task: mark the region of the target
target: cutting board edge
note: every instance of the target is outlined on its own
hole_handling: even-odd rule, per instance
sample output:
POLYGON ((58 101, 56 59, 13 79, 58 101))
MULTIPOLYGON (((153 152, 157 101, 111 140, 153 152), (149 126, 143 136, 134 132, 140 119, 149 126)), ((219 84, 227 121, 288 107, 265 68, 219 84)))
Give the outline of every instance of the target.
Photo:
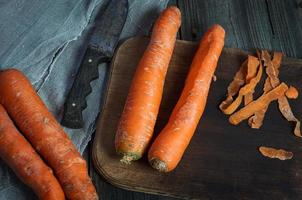
MULTIPOLYGON (((95 152, 93 150, 92 152, 92 157, 93 161, 95 168, 99 175, 100 175, 109 183, 116 187, 130 191, 140 192, 145 193, 170 197, 178 198, 187 200, 188 199, 193 200, 191 199, 196 199, 198 198, 192 198, 191 196, 181 195, 174 193, 161 192, 157 190, 152 189, 152 188, 136 186, 135 184, 125 182, 116 180, 116 179, 106 173, 106 170, 103 170, 102 166, 99 163, 99 158, 95 152)), ((200 200, 207 199, 209 198, 203 197, 197 199, 200 200)))

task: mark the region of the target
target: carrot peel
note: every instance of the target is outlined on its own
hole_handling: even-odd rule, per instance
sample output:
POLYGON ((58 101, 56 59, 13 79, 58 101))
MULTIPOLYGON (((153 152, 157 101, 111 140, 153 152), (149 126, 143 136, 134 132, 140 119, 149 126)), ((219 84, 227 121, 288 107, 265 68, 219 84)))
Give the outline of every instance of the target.
POLYGON ((292 152, 281 149, 276 149, 274 148, 261 146, 259 149, 260 152, 263 156, 271 158, 276 158, 280 160, 285 160, 292 159, 293 155, 293 153, 292 152))
POLYGON ((256 100, 252 102, 246 106, 230 116, 229 121, 231 124, 236 125, 240 123, 242 121, 248 118, 252 115, 257 111, 262 109, 266 107, 270 104, 271 101, 276 100, 283 95, 284 95, 288 88, 288 87, 285 83, 281 83, 281 84, 269 92, 265 94, 264 94, 256 100))
POLYGON ((300 127, 300 122, 294 115, 291 109, 288 101, 284 94, 283 96, 278 99, 279 109, 283 116, 287 121, 293 122, 295 123, 294 134, 295 135, 298 137, 302 137, 300 127))
MULTIPOLYGON (((259 66, 260 63, 256 57, 252 56, 249 55, 248 58, 247 72, 246 79, 246 83, 248 84, 252 81, 250 80, 255 80, 254 77, 257 76, 257 67, 262 68, 262 65, 259 66)), ((253 97, 254 89, 251 90, 251 91, 247 93, 244 97, 244 105, 246 105, 251 102, 253 101, 253 97)))
POLYGON ((290 86, 288 90, 287 90, 285 94, 287 98, 292 99, 297 99, 298 98, 298 94, 299 94, 297 89, 295 87, 291 86, 290 86))
POLYGON ((245 83, 245 79, 247 72, 247 60, 245 60, 242 64, 239 69, 236 73, 234 77, 232 82, 229 85, 227 89, 228 95, 227 93, 227 97, 219 106, 220 110, 224 110, 234 101, 233 96, 235 96, 239 91, 242 85, 243 86, 245 83))
MULTIPOLYGON (((248 98, 245 101, 246 105, 248 102, 249 104, 252 99, 252 95, 257 84, 260 80, 262 75, 262 69, 261 64, 260 66, 259 63, 258 59, 252 56, 249 56, 247 60, 247 69, 253 70, 253 71, 258 68, 256 67, 259 65, 258 70, 257 74, 256 76, 252 78, 250 77, 253 72, 249 72, 247 78, 248 83, 239 90, 239 93, 236 99, 232 102, 227 99, 226 101, 222 102, 221 106, 220 104, 220 109, 226 114, 232 114, 240 105, 242 101, 243 97, 248 98)), ((230 96, 230 94, 227 95, 230 96)))

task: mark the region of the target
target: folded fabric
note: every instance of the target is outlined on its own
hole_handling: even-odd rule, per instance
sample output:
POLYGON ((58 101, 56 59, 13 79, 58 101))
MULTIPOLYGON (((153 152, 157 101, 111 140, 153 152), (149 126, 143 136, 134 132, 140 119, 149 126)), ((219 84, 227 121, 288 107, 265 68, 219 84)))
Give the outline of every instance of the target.
MULTIPOLYGON (((0 69, 4 69, 14 67, 24 72, 30 80, 49 109, 56 117, 60 122, 62 114, 64 102, 75 76, 85 49, 89 36, 89 31, 94 24, 94 18, 98 11, 104 9, 109 0, 51 0, 46 1, 32 0, 12 0, 8 1, 0 1, 0 69)), ((92 92, 87 98, 87 107, 83 112, 83 116, 85 123, 83 129, 65 129, 69 136, 77 147, 80 152, 82 153, 90 140, 91 136, 95 129, 95 121, 99 111, 101 99, 104 93, 104 84, 109 65, 103 64, 99 66, 99 78, 91 82, 92 92)), ((143 1, 139 0, 129 0, 129 9, 127 19, 120 38, 122 40, 135 35, 147 35, 154 21, 162 9, 166 7, 168 0, 160 0, 156 1, 148 0, 143 1)), ((30 189, 23 184, 5 164, 0 159, 0 200, 17 200, 34 199, 36 198, 30 189)))

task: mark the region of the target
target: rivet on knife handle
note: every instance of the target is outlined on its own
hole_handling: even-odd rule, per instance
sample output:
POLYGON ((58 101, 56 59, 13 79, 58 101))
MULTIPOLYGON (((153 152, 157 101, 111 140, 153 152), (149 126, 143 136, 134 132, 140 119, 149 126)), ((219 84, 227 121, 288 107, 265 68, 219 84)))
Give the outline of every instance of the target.
POLYGON ((65 102, 64 109, 63 118, 61 122, 62 125, 71 128, 77 129, 83 127, 83 122, 82 111, 87 107, 86 98, 92 91, 90 84, 90 82, 98 77, 98 64, 101 62, 106 62, 108 59, 108 57, 99 53, 99 52, 91 47, 88 47, 81 65, 78 71, 74 82, 65 102))
POLYGON ((110 0, 104 12, 99 12, 95 19, 95 24, 88 43, 88 47, 76 77, 74 83, 65 103, 65 107, 62 121, 62 125, 71 128, 82 128, 84 123, 83 122, 82 112, 86 107, 86 102, 85 98, 91 91, 90 82, 98 77, 98 71, 97 67, 100 62, 106 62, 110 60, 118 43, 120 35, 124 26, 128 11, 128 0, 110 0))

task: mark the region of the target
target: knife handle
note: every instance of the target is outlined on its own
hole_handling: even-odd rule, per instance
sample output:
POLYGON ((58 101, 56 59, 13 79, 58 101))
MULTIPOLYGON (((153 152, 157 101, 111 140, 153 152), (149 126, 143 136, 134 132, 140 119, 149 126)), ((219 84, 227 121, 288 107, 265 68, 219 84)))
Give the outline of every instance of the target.
POLYGON ((87 95, 91 93, 92 89, 89 82, 98 78, 98 64, 102 62, 108 62, 108 57, 102 54, 92 47, 88 47, 86 51, 83 59, 74 81, 71 89, 69 93, 65 102, 63 116, 61 124, 69 128, 77 129, 82 128, 84 124, 83 121, 82 112, 87 106, 86 99, 87 95))

